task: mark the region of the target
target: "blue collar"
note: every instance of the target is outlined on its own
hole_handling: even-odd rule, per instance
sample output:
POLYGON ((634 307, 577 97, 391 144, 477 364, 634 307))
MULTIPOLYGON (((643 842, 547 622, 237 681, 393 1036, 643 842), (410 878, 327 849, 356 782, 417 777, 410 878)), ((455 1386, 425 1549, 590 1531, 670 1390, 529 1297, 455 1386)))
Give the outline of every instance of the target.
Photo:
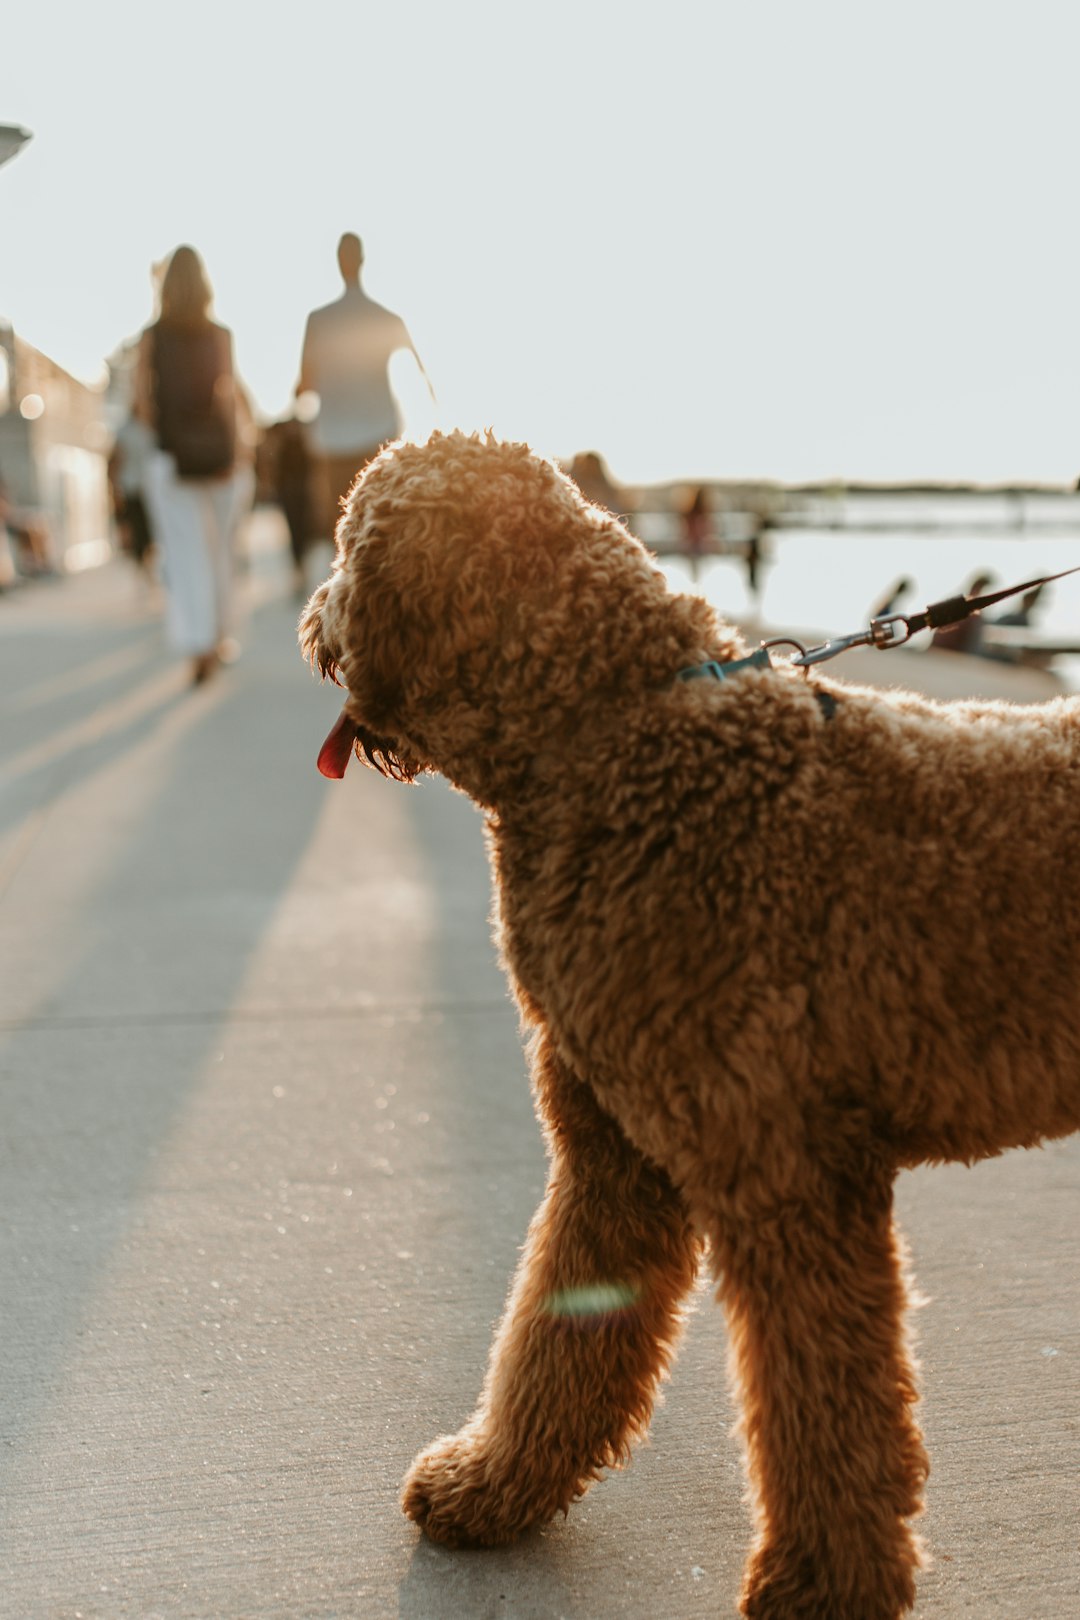
MULTIPOLYGON (((701 665, 685 668, 677 672, 676 680, 687 681, 702 677, 710 678, 721 682, 747 669, 768 669, 772 667, 768 647, 760 647, 747 657, 722 663, 715 661, 710 661, 701 665)), ((816 689, 813 694, 825 719, 831 720, 837 712, 837 699, 830 693, 816 689)))
POLYGON ((772 667, 768 648, 757 648, 749 657, 723 663, 712 661, 680 670, 675 678, 685 681, 701 677, 708 677, 720 681, 749 668, 766 669, 772 667))

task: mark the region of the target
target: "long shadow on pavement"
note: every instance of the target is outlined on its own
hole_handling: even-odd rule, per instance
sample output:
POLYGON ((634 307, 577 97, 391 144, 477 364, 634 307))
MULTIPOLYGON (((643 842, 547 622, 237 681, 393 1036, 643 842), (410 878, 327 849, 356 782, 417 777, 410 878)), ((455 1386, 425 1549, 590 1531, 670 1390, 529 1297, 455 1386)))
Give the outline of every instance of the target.
MULTIPOLYGON (((155 1157, 220 1038, 220 1029, 260 936, 308 841, 321 803, 317 780, 298 789, 285 737, 318 729, 321 711, 296 665, 292 607, 273 602, 252 618, 248 656, 211 691, 170 691, 133 719, 42 766, 42 777, 21 804, 55 802, 46 826, 21 854, 2 913, 7 989, 0 1074, 4 1125, 0 1148, 7 1220, 1 1244, 6 1350, 0 1384, 5 1445, 0 1452, 0 1483, 19 1458, 20 1444, 52 1397, 83 1326, 87 1304, 125 1231, 155 1157), (75 904, 65 905, 64 876, 79 878, 75 904), (107 851, 104 868, 87 875, 98 846, 107 851), (134 816, 124 802, 128 793, 139 802, 134 816), (33 954, 34 971, 18 973, 33 954), (123 835, 112 837, 112 813, 123 835)), ((135 650, 145 630, 69 633, 55 659, 39 633, 36 677, 47 667, 74 674, 96 648, 107 674, 82 694, 52 695, 33 716, 35 744, 80 720, 165 663, 150 649, 144 663, 135 650), (134 651, 130 669, 110 676, 106 659, 119 646, 134 651)))

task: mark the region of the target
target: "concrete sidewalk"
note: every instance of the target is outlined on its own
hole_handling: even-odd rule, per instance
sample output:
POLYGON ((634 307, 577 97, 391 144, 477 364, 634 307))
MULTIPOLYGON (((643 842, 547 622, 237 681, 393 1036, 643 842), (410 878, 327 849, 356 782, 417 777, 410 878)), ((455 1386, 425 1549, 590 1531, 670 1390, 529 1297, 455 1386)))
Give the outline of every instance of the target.
MULTIPOLYGON (((0 598, 0 1172, 4 1217, 0 1230, 0 1615, 5 1620, 352 1617, 688 1620, 731 1613, 749 1531, 725 1385, 723 1320, 704 1294, 648 1446, 558 1523, 503 1552, 452 1554, 424 1543, 396 1506, 399 1481, 417 1447, 465 1418, 479 1388, 490 1331, 545 1174, 515 1023, 487 936, 488 882, 476 813, 436 782, 408 791, 355 767, 339 785, 322 782, 313 761, 339 704, 299 663, 284 563, 272 545, 258 555, 242 661, 197 692, 165 649, 156 610, 120 565, 0 598)), ((919 1589, 924 1620, 1073 1620, 1080 1615, 1080 1139, 1036 1153, 903 1178, 900 1207, 929 1307, 918 1316, 933 1472, 924 1530, 937 1558, 919 1589)))

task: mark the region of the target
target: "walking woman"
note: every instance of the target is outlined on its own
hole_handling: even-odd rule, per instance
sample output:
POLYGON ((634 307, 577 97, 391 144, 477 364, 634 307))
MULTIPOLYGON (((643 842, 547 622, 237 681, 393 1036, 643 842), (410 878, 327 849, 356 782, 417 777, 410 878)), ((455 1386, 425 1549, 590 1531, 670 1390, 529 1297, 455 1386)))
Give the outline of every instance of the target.
POLYGON ((159 319, 143 331, 138 350, 135 380, 135 411, 154 431, 157 446, 147 470, 147 497, 156 538, 161 549, 166 591, 166 627, 171 644, 191 659, 193 680, 199 684, 215 671, 232 636, 235 590, 235 536, 250 495, 250 471, 238 456, 238 407, 243 402, 234 374, 231 332, 211 319, 212 290, 199 254, 186 244, 174 250, 162 280, 159 319))

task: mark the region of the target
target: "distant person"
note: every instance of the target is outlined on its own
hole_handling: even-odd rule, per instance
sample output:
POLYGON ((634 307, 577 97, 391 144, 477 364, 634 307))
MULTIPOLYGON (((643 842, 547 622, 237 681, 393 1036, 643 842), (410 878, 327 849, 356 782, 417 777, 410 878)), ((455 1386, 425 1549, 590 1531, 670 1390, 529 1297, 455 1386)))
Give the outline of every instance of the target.
MULTIPOLYGON (((976 613, 956 624, 942 627, 934 632, 931 644, 933 650, 956 652, 977 656, 982 653, 984 634, 981 616, 976 613)), ((967 598, 972 599, 985 593, 995 583, 995 575, 985 572, 977 572, 969 581, 962 594, 967 598)))
POLYGON ((303 591, 305 558, 314 535, 313 484, 313 458, 309 426, 296 413, 274 423, 267 429, 264 442, 269 453, 269 481, 275 499, 286 520, 297 589, 303 591))
POLYGON ((193 681, 202 683, 233 650, 236 533, 251 489, 251 472, 238 431, 238 418, 245 423, 249 414, 234 374, 232 334, 211 319, 212 291, 201 257, 185 244, 174 251, 162 278, 159 318, 143 332, 138 349, 135 384, 135 413, 154 431, 156 446, 148 461, 146 493, 154 535, 161 549, 166 588, 166 626, 172 645, 191 658, 193 681))
POLYGON ((53 578, 56 574, 49 532, 45 521, 34 511, 14 506, 6 484, 0 475, 0 586, 13 584, 17 578, 53 578), (17 565, 12 549, 13 545, 17 554, 17 565))
POLYGON ((0 592, 15 583, 17 577, 12 546, 12 538, 8 525, 11 509, 5 482, 0 474, 0 592))
POLYGON ((899 614, 901 601, 913 588, 913 580, 907 576, 899 576, 869 610, 870 621, 899 614))
POLYGON ((624 515, 627 509, 626 492, 615 484, 602 457, 596 451, 584 451, 575 455, 569 467, 569 475, 575 482, 587 500, 609 511, 614 515, 624 515))
POLYGON ((716 548, 716 537, 712 512, 707 489, 703 486, 698 486, 692 491, 681 512, 682 552, 689 559, 692 579, 697 579, 700 558, 716 548))
POLYGON ((741 547, 746 574, 747 590, 756 608, 759 608, 763 582, 763 568, 770 559, 768 539, 771 523, 768 517, 754 516, 752 532, 741 547))
MULTIPOLYGON (((989 621, 991 627, 1004 627, 1008 630, 1024 630, 1034 627, 1036 613, 1047 606, 1047 583, 1043 582, 1034 586, 1023 594, 1018 604, 989 621)), ((984 656, 1008 663, 1023 663, 1049 668, 1053 661, 1053 652, 1041 652, 1035 644, 1029 644, 1022 636, 1010 641, 990 641, 983 649, 984 656)))
POLYGON ((153 535, 147 500, 147 489, 150 461, 156 447, 156 437, 148 424, 132 411, 118 428, 108 462, 108 476, 114 514, 122 546, 145 577, 150 575, 153 535))
POLYGON ((338 265, 345 285, 342 295, 334 302, 313 311, 307 319, 297 394, 315 393, 320 405, 311 430, 313 454, 314 539, 332 540, 342 500, 358 473, 386 442, 399 436, 402 429, 400 410, 390 385, 389 363, 395 352, 410 351, 431 392, 430 383, 403 320, 370 298, 359 284, 365 254, 359 236, 346 232, 338 244, 338 265))
POLYGON ((747 503, 747 515, 750 525, 750 532, 744 541, 737 543, 736 549, 741 556, 745 567, 747 589, 756 613, 760 611, 765 569, 772 561, 771 537, 776 521, 776 508, 767 491, 762 489, 758 494, 750 496, 747 503))
POLYGON ((1046 600, 1047 582, 1043 581, 1034 586, 1023 594, 1019 605, 1004 612, 990 622, 1007 627, 1029 627, 1033 625, 1035 613, 1041 604, 1045 608, 1046 600))

